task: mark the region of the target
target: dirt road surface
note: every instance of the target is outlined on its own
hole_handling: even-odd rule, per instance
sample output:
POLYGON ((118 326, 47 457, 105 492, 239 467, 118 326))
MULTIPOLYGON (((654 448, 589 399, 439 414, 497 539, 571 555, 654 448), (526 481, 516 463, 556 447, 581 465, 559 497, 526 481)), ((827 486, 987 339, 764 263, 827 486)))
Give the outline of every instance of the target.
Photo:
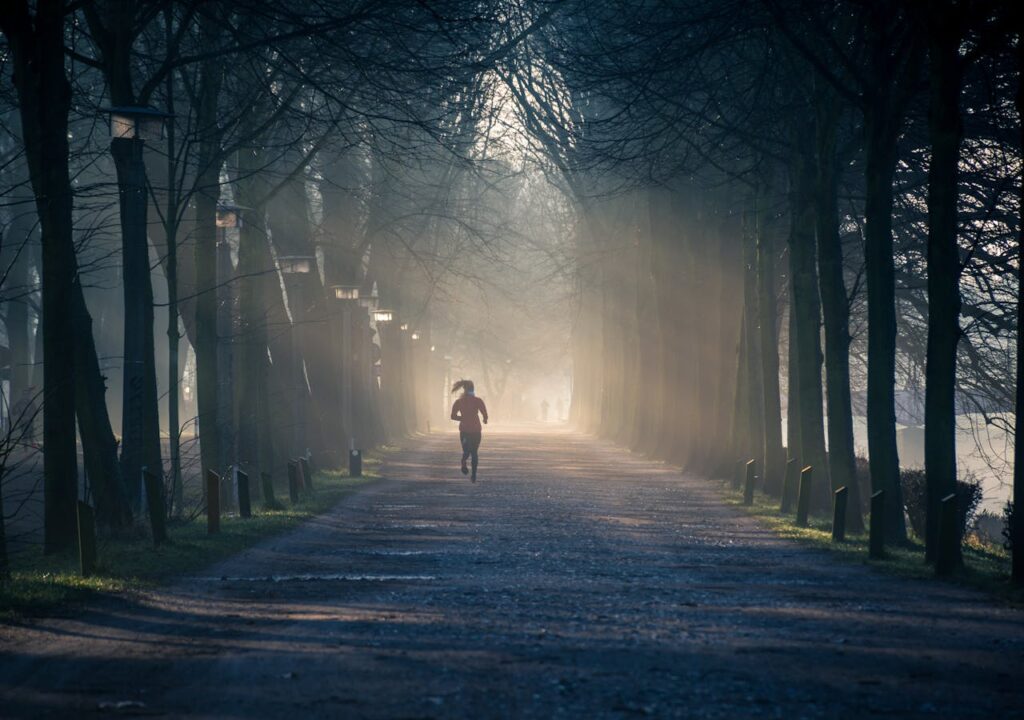
POLYGON ((139 716, 210 718, 662 718, 1024 718, 1024 613, 947 584, 896 579, 781 540, 721 500, 715 485, 570 432, 489 431, 481 451, 481 480, 475 485, 458 473, 455 434, 422 437, 388 459, 384 480, 367 485, 315 521, 158 592, 103 601, 79 616, 0 627, 0 718, 139 716))

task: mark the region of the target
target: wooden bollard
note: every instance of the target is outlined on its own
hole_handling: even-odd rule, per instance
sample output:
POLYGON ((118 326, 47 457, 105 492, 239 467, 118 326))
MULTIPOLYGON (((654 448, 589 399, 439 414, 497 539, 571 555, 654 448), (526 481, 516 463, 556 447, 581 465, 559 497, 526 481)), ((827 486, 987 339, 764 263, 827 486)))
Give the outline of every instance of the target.
POLYGON ((210 535, 218 534, 220 529, 220 477, 214 470, 208 470, 207 475, 206 491, 207 511, 207 528, 210 535))
POLYGON ((154 473, 146 469, 142 469, 143 481, 145 489, 152 535, 154 545, 158 546, 167 541, 166 518, 166 506, 162 479, 154 473))
POLYGON ((300 486, 299 472, 298 464, 294 461, 288 460, 288 471, 289 493, 290 500, 293 505, 297 504, 299 500, 300 486))
POLYGON ((745 474, 744 489, 743 504, 749 506, 753 504, 755 482, 756 480, 756 461, 752 459, 745 464, 745 474))
POLYGON ((813 471, 812 466, 806 466, 801 470, 800 474, 796 516, 796 525, 799 527, 807 527, 809 514, 813 477, 813 471))
POLYGON ((935 572, 937 576, 951 576, 960 564, 960 535, 959 520, 957 516, 957 508, 956 495, 952 493, 940 499, 937 536, 935 572))
POLYGON ((362 452, 358 449, 352 449, 349 453, 349 477, 362 477, 362 452))
POLYGON ((848 501, 848 487, 842 486, 834 492, 832 535, 832 541, 837 543, 845 541, 846 527, 846 520, 848 501))
POLYGON ((885 497, 884 489, 871 494, 870 503, 869 544, 869 557, 873 559, 882 559, 885 555, 885 519, 884 515, 885 497))
POLYGON ((262 472, 261 476, 264 504, 267 509, 280 509, 276 500, 272 477, 270 473, 262 472))
POLYGON ((303 487, 308 492, 312 492, 314 488, 312 467, 307 457, 300 457, 299 460, 300 468, 302 473, 303 487))
POLYGON ((782 495, 780 503, 780 513, 787 514, 792 512, 798 483, 799 473, 799 467, 796 459, 790 458, 787 462, 785 472, 782 491, 782 495))
POLYGON ((240 518, 251 518, 252 514, 251 509, 250 483, 248 474, 239 469, 236 469, 238 504, 240 518))
POLYGON ((81 577, 89 577, 95 573, 97 562, 97 554, 95 528, 95 518, 93 509, 84 502, 77 501, 78 545, 81 577))

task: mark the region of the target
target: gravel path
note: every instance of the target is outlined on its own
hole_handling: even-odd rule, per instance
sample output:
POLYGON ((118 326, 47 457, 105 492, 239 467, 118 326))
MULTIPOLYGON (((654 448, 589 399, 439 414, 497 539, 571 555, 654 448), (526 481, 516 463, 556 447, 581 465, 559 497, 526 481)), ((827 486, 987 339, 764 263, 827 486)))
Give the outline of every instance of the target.
POLYGON ((489 431, 481 451, 481 481, 474 485, 458 473, 455 434, 435 434, 390 457, 385 480, 365 486, 325 516, 158 593, 105 602, 78 617, 0 628, 0 718, 115 714, 231 718, 387 717, 392 718, 574 717, 791 718, 913 717, 1024 718, 1024 614, 941 582, 900 581, 778 539, 737 510, 722 504, 714 485, 567 432, 489 431))

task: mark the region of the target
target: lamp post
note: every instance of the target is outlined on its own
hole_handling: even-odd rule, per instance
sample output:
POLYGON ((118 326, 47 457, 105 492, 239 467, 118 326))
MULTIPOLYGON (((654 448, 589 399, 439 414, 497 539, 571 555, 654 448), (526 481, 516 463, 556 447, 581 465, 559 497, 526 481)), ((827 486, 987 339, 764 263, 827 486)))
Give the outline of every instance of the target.
POLYGON ((408 323, 400 322, 392 326, 389 336, 388 366, 385 370, 384 380, 389 390, 389 412, 392 418, 392 422, 398 434, 404 435, 408 433, 410 429, 405 401, 408 384, 407 370, 408 360, 408 323))
POLYGON ((164 120, 171 115, 149 107, 118 106, 102 109, 110 116, 111 150, 117 175, 122 243, 122 270, 124 306, 121 470, 131 498, 136 507, 141 497, 142 469, 146 467, 162 476, 158 401, 154 352, 153 301, 147 234, 147 182, 143 154, 146 141, 162 141, 164 120))
MULTIPOLYGON (((290 343, 294 377, 293 406, 294 419, 293 426, 293 437, 294 451, 296 455, 304 453, 305 426, 304 399, 309 392, 302 360, 298 351, 296 318, 293 309, 290 343)), ((299 276, 309 275, 316 271, 316 257, 311 255, 288 255, 278 257, 278 264, 286 282, 297 280, 299 276)))
POLYGON ((385 331, 389 328, 394 318, 394 313, 390 310, 378 308, 371 313, 371 359, 370 378, 372 395, 375 403, 373 409, 379 433, 379 440, 387 438, 390 430, 391 420, 388 401, 387 388, 382 385, 383 365, 383 352, 385 331), (373 343, 372 336, 375 329, 378 342, 373 343))
POLYGON ((348 285, 344 284, 332 286, 331 290, 334 298, 341 305, 341 356, 342 360, 341 375, 341 385, 342 427, 348 435, 349 452, 355 448, 355 443, 352 406, 353 402, 353 371, 354 357, 352 337, 353 322, 352 309, 358 307, 360 296, 360 289, 358 285, 348 285))
MULTIPOLYGON (((233 349, 234 335, 234 296, 232 284, 234 269, 227 232, 242 227, 241 214, 244 208, 228 204, 219 204, 216 211, 217 243, 216 269, 217 285, 217 383, 218 403, 217 420, 219 427, 219 466, 226 470, 235 464, 236 437, 234 419, 234 353, 233 349)), ((229 482, 221 485, 222 497, 222 507, 227 507, 232 500, 229 482)))

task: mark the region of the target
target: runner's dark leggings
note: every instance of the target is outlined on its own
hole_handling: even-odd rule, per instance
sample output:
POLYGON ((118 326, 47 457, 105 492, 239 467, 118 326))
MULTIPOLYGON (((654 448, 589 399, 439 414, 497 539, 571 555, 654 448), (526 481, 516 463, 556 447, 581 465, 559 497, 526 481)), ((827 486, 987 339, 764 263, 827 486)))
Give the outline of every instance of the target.
POLYGON ((465 463, 468 458, 471 458, 473 476, 475 477, 478 465, 478 452, 482 437, 482 433, 478 432, 466 432, 464 431, 460 433, 460 439, 463 450, 462 462, 465 463))

